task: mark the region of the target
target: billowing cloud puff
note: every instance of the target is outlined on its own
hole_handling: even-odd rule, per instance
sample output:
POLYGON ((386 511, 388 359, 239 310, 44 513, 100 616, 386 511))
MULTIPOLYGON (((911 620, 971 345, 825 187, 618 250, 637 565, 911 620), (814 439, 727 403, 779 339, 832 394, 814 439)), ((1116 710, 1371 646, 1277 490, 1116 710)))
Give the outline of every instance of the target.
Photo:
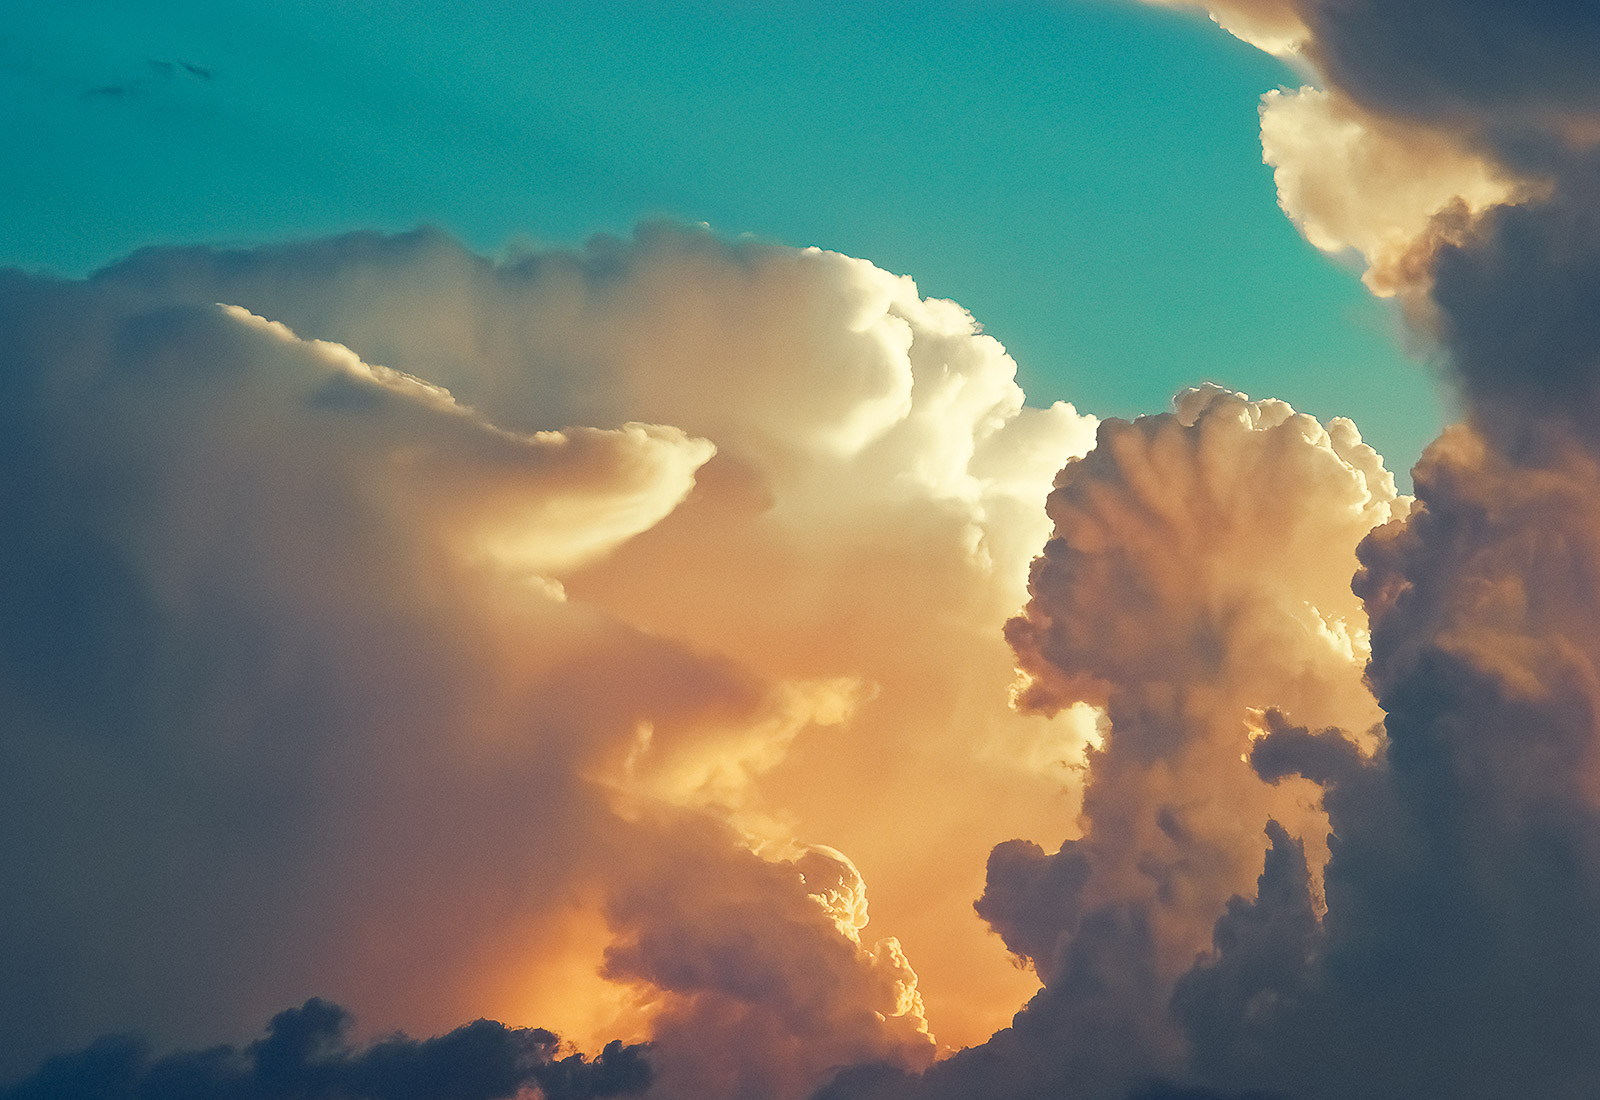
POLYGON ((1432 301, 1439 335, 1449 350, 1456 373, 1477 408, 1479 425, 1509 447, 1523 446, 1555 424, 1558 437, 1571 430, 1594 439, 1593 419, 1600 406, 1600 240, 1600 154, 1572 158, 1555 188, 1540 201, 1494 208, 1472 222, 1441 235, 1429 254, 1433 275, 1432 301))
MULTIPOLYGON (((1210 386, 1180 394, 1172 414, 1102 423, 1095 451, 1063 468, 1047 504, 1055 532, 1032 569, 1029 603, 1006 629, 1026 678, 1019 703, 1037 710, 1088 702, 1104 707, 1103 743, 1090 753, 1079 836, 1051 855, 1031 841, 1013 840, 994 849, 979 910, 1015 953, 1032 964, 1045 986, 1006 1032, 937 1066, 913 1086, 904 1076, 842 1076, 832 1087, 837 1095, 948 1097, 1122 1096, 1146 1079, 1183 1072, 1186 1040, 1170 1007, 1179 982, 1211 941, 1213 926, 1259 876, 1267 827, 1290 846, 1284 825, 1320 840, 1328 828, 1311 783, 1267 785, 1247 763, 1263 708, 1274 702, 1364 731, 1381 717, 1361 678, 1367 655, 1365 616, 1349 586, 1358 543, 1375 527, 1404 514, 1409 503, 1348 421, 1324 426, 1277 401, 1254 402, 1210 386)), ((1308 907, 1314 883, 1303 853, 1298 860, 1308 907)))
POLYGON ((1600 1079, 1594 1023, 1600 963, 1592 932, 1600 923, 1600 790, 1596 782, 1597 637, 1592 610, 1600 584, 1593 565, 1600 468, 1588 447, 1573 439, 1531 461, 1512 460, 1465 427, 1450 430, 1427 454, 1416 473, 1420 507, 1407 521, 1380 528, 1364 545, 1358 583, 1374 622, 1371 680, 1387 715, 1388 752, 1367 761, 1334 729, 1312 733, 1273 715, 1251 758, 1267 780, 1300 773, 1320 783, 1337 845, 1326 872, 1326 918, 1310 920, 1303 862, 1287 838, 1278 835, 1255 901, 1237 904, 1217 927, 1216 955, 1186 979, 1178 1001, 1198 1057, 1213 1081, 1282 1089, 1295 1097, 1583 1095, 1600 1079))
POLYGON ((1479 425, 1507 444, 1506 419, 1530 423, 1514 411, 1532 405, 1532 422, 1590 409, 1595 338, 1592 288, 1600 257, 1593 213, 1600 190, 1600 83, 1594 79, 1594 58, 1600 55, 1600 14, 1587 4, 1469 2, 1296 0, 1311 34, 1307 48, 1329 90, 1269 95, 1262 115, 1265 156, 1276 166, 1281 203, 1315 245, 1357 248, 1369 263, 1368 282, 1376 291, 1406 295, 1411 314, 1440 339, 1468 399, 1483 415, 1479 425))
POLYGON ((1058 1026, 1084 1013, 1083 997, 1097 1016, 1123 1016, 1154 1065, 1171 1055, 1165 1009, 1173 979, 1187 969, 1227 899, 1247 886, 1261 860, 1261 825, 1271 817, 1319 834, 1306 792, 1253 784, 1244 760, 1251 709, 1272 702, 1363 730, 1379 716, 1360 679, 1366 651, 1364 617, 1348 586, 1356 545, 1371 528, 1405 511, 1389 474, 1347 421, 1325 428, 1279 402, 1253 402, 1209 387, 1180 396, 1173 415, 1103 425, 1095 452, 1064 469, 1047 506, 1056 528, 1032 574, 1029 605, 1007 630, 1028 682, 1020 701, 1033 708, 1090 700, 1106 707, 1105 743, 1092 754, 1081 836, 1052 857, 1016 845, 995 850, 980 912, 1045 975, 1046 990, 1029 1010, 1039 1021, 1059 1013, 1058 1026), (1132 953, 1149 978, 1126 1002, 1086 976, 1132 953))
POLYGON ((1308 87, 1293 91, 1270 91, 1262 100, 1261 123, 1264 160, 1273 166, 1280 204, 1311 244, 1331 254, 1354 249, 1366 265, 1365 281, 1374 292, 1389 296, 1418 282, 1416 249, 1443 213, 1464 217, 1510 198, 1518 187, 1481 154, 1463 147, 1457 136, 1365 112, 1342 95, 1308 87))
POLYGON ((1510 450, 1529 447, 1549 417, 1567 422, 1558 435, 1591 411, 1595 341, 1593 292, 1600 255, 1593 214, 1600 191, 1600 82, 1594 78, 1594 58, 1600 55, 1600 13, 1591 5, 1552 0, 1288 0, 1308 32, 1303 53, 1327 89, 1268 93, 1262 112, 1264 153, 1276 169, 1281 204, 1312 243, 1326 250, 1355 248, 1368 263, 1367 281, 1376 292, 1403 294, 1410 315, 1442 343, 1481 429, 1510 450))
POLYGON ((1365 658, 1361 611, 1348 586, 1357 541, 1404 506, 1388 473, 1348 420, 1336 420, 1327 428, 1276 400, 1253 402, 1210 385, 1178 395, 1173 413, 1102 425, 1094 452, 1062 470, 1046 506, 1055 530, 1031 572, 1029 608, 1006 629, 1028 681, 1020 700, 1026 709, 1057 708, 1078 701, 1109 703, 1117 691, 1143 684, 1209 680, 1231 686, 1242 677, 1258 677, 1262 691, 1279 692, 1278 683, 1300 684, 1300 705, 1344 711, 1369 706, 1348 672, 1365 658), (1156 633, 1138 628, 1151 614, 1170 628, 1156 633))
POLYGON ((1493 115, 1508 125, 1537 126, 1592 119, 1600 101, 1592 80, 1592 60, 1600 46, 1600 18, 1590 5, 1551 0, 1510 3, 1503 0, 1154 0, 1206 9, 1222 27, 1270 52, 1302 56, 1371 112, 1446 125, 1493 115))
POLYGON ((729 839, 702 825, 657 831, 630 868, 607 902, 606 918, 619 937, 605 950, 605 974, 613 980, 637 983, 646 997, 658 1046, 656 1096, 687 1099, 712 1096, 790 1096, 798 1083, 814 1083, 839 1064, 880 1059, 920 1067, 933 1059, 914 972, 893 937, 862 946, 859 930, 867 923, 865 887, 857 869, 838 852, 815 847, 785 859, 727 855, 729 839))
POLYGON ((0 1073, 21 1075, 38 1057, 137 1026, 165 1045, 245 1039, 272 1012, 320 994, 352 1006, 367 1028, 438 1032, 479 1015, 556 1027, 592 1051, 606 1038, 655 1039, 656 1096, 801 1096, 832 1067, 865 1058, 916 1068, 934 1053, 930 1027, 957 1042, 982 1038, 1031 986, 970 911, 989 846, 1059 818, 1091 722, 1008 712, 1011 661, 999 628, 1023 599, 1027 562, 1049 528, 1042 506, 1054 469, 1091 445, 1094 423, 1066 406, 1026 408, 1006 352, 953 303, 921 300, 911 282, 834 253, 719 242, 706 233, 655 228, 635 240, 491 263, 436 233, 355 237, 249 251, 151 250, 80 282, 0 275, 0 455, 0 692, 9 720, 0 747, 0 1073))

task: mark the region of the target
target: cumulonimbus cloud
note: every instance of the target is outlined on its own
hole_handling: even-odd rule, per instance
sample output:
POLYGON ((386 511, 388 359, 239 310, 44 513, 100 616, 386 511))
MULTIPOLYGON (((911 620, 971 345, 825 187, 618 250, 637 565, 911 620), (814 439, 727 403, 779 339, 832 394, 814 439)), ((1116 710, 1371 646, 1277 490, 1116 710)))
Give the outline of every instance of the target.
MULTIPOLYGON (((1013 948, 1045 973, 1045 990, 991 1042, 916 1076, 881 1065, 843 1072, 822 1096, 1496 1097, 1587 1094, 1596 1088, 1596 502, 1600 500, 1594 418, 1600 339, 1596 225, 1600 17, 1587 5, 1320 0, 1207 4, 1222 24, 1258 44, 1305 60, 1327 88, 1271 95, 1262 114, 1268 160, 1275 163, 1284 207, 1319 248, 1354 248, 1369 262, 1368 285, 1405 298, 1409 315, 1440 340, 1469 415, 1428 450, 1416 471, 1417 504, 1337 541, 1348 559, 1360 540, 1354 590, 1371 622, 1367 679, 1383 724, 1369 731, 1359 720, 1315 717, 1285 659, 1298 651, 1285 635, 1253 646, 1237 609, 1198 632, 1171 593, 1142 574, 1106 567, 1124 557, 1169 555, 1196 593, 1238 564, 1269 593, 1273 572, 1184 537, 1190 514, 1224 517, 1255 495, 1189 492, 1187 509, 1132 508, 1088 474, 1116 455, 1113 426, 1099 448, 1068 466, 1051 501, 1057 530, 1034 574, 1027 616, 1011 627, 1020 665, 1029 678, 1021 699, 1039 704, 1092 696, 1108 706, 1104 747, 1090 754, 1083 836, 1052 855, 1023 840, 997 847, 981 908, 1013 948), (1243 854, 1217 858, 1224 833, 1154 809, 1179 791, 1233 827, 1254 821, 1255 881, 1245 882, 1243 854), (1251 683, 1249 728, 1188 759, 1233 683, 1251 683), (1163 964, 1162 945, 1204 935, 1191 966, 1163 964), (1234 897, 1177 889, 1226 867, 1234 897), (1166 691, 1142 706, 1120 677, 1151 675, 1166 691), (1094 619, 1108 592, 1123 594, 1127 618, 1094 619), (1298 792, 1327 819, 1270 800, 1298 792)), ((1209 484, 1199 447, 1131 464, 1150 500, 1209 484)), ((1295 491, 1309 515, 1350 517, 1295 491)))
MULTIPOLYGON (((1104 710, 1103 741, 1090 753, 1079 836, 1051 854, 1032 841, 1013 840, 993 850, 978 911, 1045 984, 1009 1029, 914 1080, 896 1075, 835 1081, 829 1096, 1124 1097, 1153 1077, 1184 1073, 1188 1040, 1172 1007, 1175 994, 1237 895, 1249 892, 1259 873, 1270 827, 1291 845, 1285 826, 1319 841, 1328 828, 1313 784, 1263 783, 1248 764, 1264 706, 1283 705, 1362 732, 1382 717, 1361 678, 1367 655, 1365 615, 1349 588, 1359 542, 1375 527, 1404 515, 1410 502, 1347 421, 1325 426, 1277 401, 1256 402, 1210 386, 1180 394, 1173 413, 1102 424, 1095 451, 1063 468, 1048 502, 1054 533, 1032 568, 1029 602, 1006 629, 1025 677, 1018 701, 1026 708, 1052 709, 1088 701, 1104 710)), ((1299 860, 1308 912, 1320 890, 1302 851, 1299 860)))
MULTIPOLYGON (((1259 711, 1242 753, 1256 778, 1282 793, 1307 780, 1319 787, 1332 845, 1321 889, 1306 829, 1263 803, 1242 768, 1224 776, 1191 763, 1173 769, 1172 786, 1246 810, 1268 846, 1259 876, 1219 909, 1198 962, 1163 986, 1161 922, 1147 915, 1152 884, 1119 885, 1096 914, 1079 903, 1098 875, 1099 787, 1126 774, 1091 756, 1084 837, 1051 856, 1021 841, 996 849, 985 906, 1010 944, 1057 974, 1007 1033, 916 1080, 891 1071, 842 1075, 830 1096, 957 1096, 990 1081, 992 1096, 1267 1095, 1283 1097, 1581 1095, 1596 1088, 1594 1017, 1596 900, 1595 681, 1600 645, 1588 624, 1600 582, 1589 567, 1598 483, 1592 416, 1598 364, 1594 146, 1600 89, 1592 65, 1600 24, 1587 5, 1295 0, 1291 3, 1210 5, 1220 22, 1274 50, 1291 47, 1327 79, 1328 89, 1270 96, 1262 120, 1285 208, 1318 247, 1361 250, 1375 291, 1400 293, 1443 344, 1470 417, 1432 446, 1415 472, 1418 500, 1361 540, 1355 588, 1372 623, 1368 681, 1384 714, 1381 730, 1312 717, 1287 702, 1304 684, 1265 660, 1259 689, 1286 701, 1259 711)), ((1072 642, 1073 583, 1097 606, 1096 558, 1061 536, 1036 568, 1028 625, 1011 635, 1041 697, 1075 697, 1108 680, 1102 669, 1118 638, 1184 638, 1161 613, 1072 642)), ((1213 644, 1176 640, 1152 667, 1175 674, 1201 654, 1219 653, 1207 679, 1227 684, 1227 656, 1250 649, 1220 630, 1213 644)), ((1191 707, 1164 745, 1200 737, 1206 721, 1191 707)), ((1198 838, 1174 816, 1157 838, 1179 849, 1198 838)), ((1104 803, 1127 816, 1149 805, 1136 787, 1104 803)), ((1204 551, 1174 553, 1200 577, 1216 577, 1204 551)), ((1146 854, 1137 871, 1156 884, 1165 865, 1146 854)), ((1105 757, 1116 750, 1115 688, 1106 689, 1112 722, 1105 757)), ((1115 551, 1163 542, 1108 538, 1115 551)))
POLYGON ((0 930, 0 1063, 14 1076, 41 1056, 135 1027, 166 1046, 243 1039, 275 1010, 320 994, 350 1005, 369 1029, 434 1033, 480 1015, 558 1028, 593 1052, 608 1038, 655 1039, 652 1096, 801 1096, 835 1066, 866 1059, 920 1067, 946 1042, 982 1038, 1030 986, 970 912, 988 846, 1057 817, 1091 720, 1018 716, 1003 706, 1012 666, 999 628, 1020 601, 1053 470, 1091 445, 1094 421, 1065 406, 1026 408, 1006 352, 955 304, 922 299, 911 282, 839 254, 717 241, 707 233, 661 227, 584 250, 488 262, 438 233, 355 237, 246 251, 150 250, 83 281, 0 276, 6 485, 0 491, 0 691, 9 719, 0 768, 0 930))

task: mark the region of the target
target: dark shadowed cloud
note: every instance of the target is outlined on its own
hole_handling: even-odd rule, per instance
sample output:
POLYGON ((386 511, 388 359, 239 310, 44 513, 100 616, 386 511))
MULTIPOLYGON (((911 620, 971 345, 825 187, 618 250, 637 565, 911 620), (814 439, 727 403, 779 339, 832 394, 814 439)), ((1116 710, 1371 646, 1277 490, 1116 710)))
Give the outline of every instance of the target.
POLYGON ((1585 0, 1296 0, 1295 4, 1311 33, 1310 54, 1329 79, 1375 111, 1430 120, 1485 125, 1490 131, 1578 117, 1600 110, 1600 91, 1594 79, 1594 59, 1600 55, 1600 9, 1585 0))
POLYGON ((53 1057, 24 1081, 0 1093, 4 1100, 507 1100, 535 1087, 543 1100, 573 1100, 641 1094, 651 1079, 646 1047, 611 1043, 593 1060, 564 1051, 556 1035, 541 1029, 512 1028, 482 1019, 435 1038, 419 1040, 396 1034, 357 1048, 348 1040, 350 1017, 341 1007, 315 998, 300 1007, 279 1013, 269 1023, 266 1036, 241 1048, 226 1046, 154 1056, 143 1042, 133 1037, 106 1037, 79 1052, 53 1057))
MULTIPOLYGON (((1034 569, 1028 611, 1008 629, 1027 682, 1024 705, 1091 696, 1107 707, 1105 745, 1091 756, 1082 835, 1055 854, 1024 840, 995 848, 979 910, 1046 983, 1010 1030, 916 1078, 863 1070, 837 1079, 829 1096, 1124 1096, 1136 1073, 1178 1083, 1156 1095, 1270 1094, 1303 1099, 1592 1095, 1600 1087, 1597 929, 1600 923, 1600 551, 1600 451, 1592 425, 1600 376, 1600 233, 1596 232, 1595 142, 1600 141, 1600 9, 1589 3, 1307 1, 1217 4, 1223 23, 1278 46, 1297 34, 1327 89, 1269 98, 1263 113, 1287 208, 1324 248, 1353 243, 1368 256, 1375 288, 1404 296, 1413 317, 1438 339, 1466 402, 1469 423, 1446 431, 1414 471, 1418 499, 1362 539, 1354 586, 1372 634, 1366 677, 1383 722, 1326 721, 1290 698, 1305 680, 1251 660, 1261 678, 1230 699, 1230 659, 1247 648, 1245 603, 1210 597, 1190 616, 1142 571, 1104 563, 1176 547, 1174 575, 1200 594, 1227 574, 1186 538, 1180 510, 1151 505, 1182 478, 1150 461, 1140 508, 1123 504, 1111 483, 1084 490, 1111 455, 1126 463, 1133 446, 1104 427, 1096 452, 1063 470, 1051 505, 1057 532, 1034 569), (1207 862, 1207 836, 1188 821, 1206 797, 1227 799, 1229 827, 1249 821, 1269 839, 1256 882, 1204 898, 1181 928, 1206 927, 1208 939, 1168 978, 1160 965, 1161 919, 1207 862), (1427 185, 1399 200, 1380 186, 1407 144, 1435 143, 1447 162, 1427 185), (1226 776, 1173 748, 1202 741, 1210 705, 1246 768, 1226 776), (1269 811, 1251 781, 1279 790, 1309 782, 1327 825, 1269 811), (1097 904, 1086 902, 1105 875, 1107 847, 1126 842, 1140 816, 1150 838, 1097 904), (1122 752, 1161 764, 1186 801, 1156 802, 1122 752), (1119 659, 1147 636, 1165 693, 1129 690, 1148 673, 1119 659), (1109 592, 1123 595, 1128 617, 1091 618, 1109 592), (1142 537, 1128 517, 1160 516, 1161 537, 1142 537), (1075 490, 1092 524, 1061 507, 1075 490), (1185 665, 1210 658, 1182 689, 1185 665)), ((1258 473, 1243 493, 1192 494, 1210 507, 1284 496, 1258 473)))

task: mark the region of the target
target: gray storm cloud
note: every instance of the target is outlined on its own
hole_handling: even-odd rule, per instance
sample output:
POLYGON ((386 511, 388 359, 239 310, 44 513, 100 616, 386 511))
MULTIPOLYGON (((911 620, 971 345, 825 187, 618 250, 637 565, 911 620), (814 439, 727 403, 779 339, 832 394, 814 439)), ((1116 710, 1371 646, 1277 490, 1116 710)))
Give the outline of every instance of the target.
MULTIPOLYGON (((1302 53, 1367 121, 1344 121, 1367 135, 1407 131, 1452 147, 1441 172, 1513 181, 1502 194, 1457 192, 1416 230, 1391 278, 1408 287, 1412 312, 1440 340, 1470 417, 1434 444, 1415 472, 1418 507, 1365 539, 1355 586, 1371 619, 1372 658, 1366 675, 1385 714, 1383 751, 1368 758, 1339 730, 1306 731, 1322 719, 1269 713, 1250 758, 1265 780, 1301 775, 1321 785, 1332 836, 1322 920, 1298 843, 1279 825, 1254 900, 1237 900, 1215 927, 1213 953, 1181 980, 1173 1002, 1201 1080, 1215 1087, 1268 1089, 1295 1097, 1589 1095, 1600 1081, 1593 1056, 1594 931, 1600 926, 1593 757, 1600 740, 1594 684, 1600 649, 1590 624, 1600 581, 1590 568, 1597 496, 1593 411, 1600 352, 1594 141, 1600 136, 1600 12, 1588 4, 1420 3, 1293 5, 1306 30, 1302 53)), ((1399 161, 1376 151, 1367 170, 1330 162, 1323 171, 1343 174, 1350 206, 1383 216, 1394 194, 1370 184, 1399 161)), ((1268 134, 1279 106, 1263 112, 1268 134)))
POLYGON ((1593 414, 1600 340, 1594 325, 1600 243, 1594 229, 1600 11, 1572 4, 1423 4, 1343 5, 1310 12, 1308 51, 1335 89, 1387 124, 1427 127, 1521 184, 1497 201, 1457 201, 1422 228, 1404 261, 1413 312, 1440 340, 1470 417, 1434 444, 1414 473, 1419 505, 1408 520, 1382 527, 1363 544, 1356 586, 1372 619, 1371 685, 1386 714, 1387 751, 1363 762, 1330 731, 1311 737, 1285 723, 1258 742, 1252 759, 1269 779, 1296 772, 1322 783, 1336 848, 1326 871, 1326 916, 1318 929, 1306 922, 1288 848, 1263 878, 1259 899, 1217 928, 1217 959, 1191 974, 1180 998, 1197 1055, 1219 1081, 1311 1097, 1588 1095, 1600 1081, 1593 1053, 1597 876, 1592 758, 1600 738, 1593 683, 1600 649, 1589 623, 1600 582, 1590 567, 1597 493, 1593 414))
POLYGON ((1387 752, 1369 761, 1337 729, 1311 733, 1275 715, 1250 755, 1265 780, 1300 774, 1322 785, 1336 848, 1326 870, 1327 913, 1320 926, 1307 919, 1303 863, 1287 845, 1277 841, 1257 898, 1217 924, 1216 957, 1187 977, 1176 1002, 1212 1078, 1308 1097, 1586 1095, 1597 1083, 1594 929, 1600 925, 1600 803, 1596 797, 1596 640, 1592 612, 1600 586, 1592 568, 1598 495, 1594 454, 1574 442, 1532 465, 1507 458, 1469 428, 1457 427, 1435 444, 1416 471, 1419 508, 1409 520, 1380 528, 1363 546, 1357 585, 1372 615, 1373 657, 1368 674, 1386 714, 1387 752))

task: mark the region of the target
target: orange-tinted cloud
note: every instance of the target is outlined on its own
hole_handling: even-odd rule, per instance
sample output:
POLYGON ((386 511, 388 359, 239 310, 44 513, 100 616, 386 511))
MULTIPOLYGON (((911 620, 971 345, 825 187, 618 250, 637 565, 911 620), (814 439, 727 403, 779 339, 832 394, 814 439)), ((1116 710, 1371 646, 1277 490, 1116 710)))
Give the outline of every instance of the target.
POLYGON ((655 1037, 660 1095, 802 1095, 832 1067, 868 1057, 918 1067, 944 1042, 981 1040, 1034 985, 970 911, 990 845, 1068 821, 1088 719, 1019 716, 1004 706, 1012 671, 1000 626, 1023 600, 1027 561, 1048 531, 1042 503, 1054 470, 1091 444, 1094 422, 1065 406, 1026 408, 1006 352, 953 303, 921 300, 911 282, 834 253, 719 243, 706 233, 656 228, 636 240, 491 264, 437 234, 353 238, 245 252, 151 251, 80 283, 8 274, 0 287, 13 399, 6 405, 4 700, 18 732, 4 747, 5 880, 7 1066, 123 1026, 149 1027, 159 1042, 243 1038, 281 1006, 327 994, 372 1028, 441 1031, 477 1014, 558 1026, 583 1041, 655 1037))

